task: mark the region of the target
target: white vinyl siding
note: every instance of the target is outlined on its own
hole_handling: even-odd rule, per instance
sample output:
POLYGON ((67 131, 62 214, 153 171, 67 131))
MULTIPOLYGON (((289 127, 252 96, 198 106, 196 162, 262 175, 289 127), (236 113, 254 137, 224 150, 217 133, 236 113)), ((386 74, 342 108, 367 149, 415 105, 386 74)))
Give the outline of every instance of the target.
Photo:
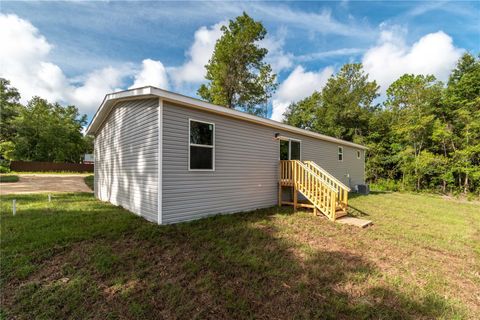
POLYGON ((347 185, 364 183, 363 164, 355 159, 356 148, 344 146, 344 162, 337 161, 338 144, 267 127, 262 125, 190 108, 164 102, 163 121, 163 203, 162 210, 164 223, 172 223, 196 219, 214 214, 239 212, 277 205, 278 191, 278 170, 280 142, 274 135, 278 133, 295 141, 301 141, 300 150, 302 160, 313 160, 347 185), (215 124, 215 171, 188 171, 189 140, 184 137, 189 135, 189 118, 215 124))
POLYGON ((112 110, 95 137, 95 194, 97 198, 123 207, 156 223, 158 219, 158 113, 158 99, 149 99, 147 100, 137 100, 118 103, 112 110))
POLYGON ((312 160, 350 187, 364 183, 364 162, 356 158, 357 147, 343 146, 343 162, 338 161, 338 144, 305 135, 297 134, 223 115, 177 105, 163 100, 163 108, 157 98, 132 100, 117 103, 97 132, 95 139, 95 194, 97 198, 121 206, 152 221, 166 224, 196 219, 215 214, 247 211, 276 205, 278 193, 278 172, 280 141, 275 138, 276 134, 292 141, 300 141, 300 160, 312 160), (189 157, 190 139, 189 126, 190 118, 214 125, 214 171, 189 171, 189 157), (161 182, 157 173, 161 164, 161 182))

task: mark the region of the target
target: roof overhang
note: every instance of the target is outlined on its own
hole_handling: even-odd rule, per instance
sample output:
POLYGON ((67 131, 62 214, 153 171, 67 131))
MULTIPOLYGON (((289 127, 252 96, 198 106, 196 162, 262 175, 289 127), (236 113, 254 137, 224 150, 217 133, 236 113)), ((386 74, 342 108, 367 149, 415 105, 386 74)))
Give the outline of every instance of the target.
POLYGON ((86 134, 95 135, 111 111, 118 102, 130 100, 153 98, 160 98, 165 101, 197 109, 247 121, 298 134, 318 139, 361 149, 367 149, 367 147, 347 141, 328 136, 292 126, 269 119, 256 116, 236 110, 216 105, 197 99, 154 87, 148 86, 107 94, 86 130, 86 134))

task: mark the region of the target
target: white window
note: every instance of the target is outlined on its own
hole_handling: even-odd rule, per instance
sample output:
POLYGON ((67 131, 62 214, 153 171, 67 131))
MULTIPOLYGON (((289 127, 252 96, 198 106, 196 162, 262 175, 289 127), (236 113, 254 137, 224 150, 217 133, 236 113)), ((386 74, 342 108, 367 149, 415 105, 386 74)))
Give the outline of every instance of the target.
POLYGON ((215 125, 211 123, 189 119, 189 170, 196 171, 215 171, 215 125))
POLYGON ((338 149, 338 161, 343 162, 343 147, 339 146, 338 149))
POLYGON ((357 157, 357 159, 360 159, 361 157, 361 151, 359 150, 356 151, 357 157))

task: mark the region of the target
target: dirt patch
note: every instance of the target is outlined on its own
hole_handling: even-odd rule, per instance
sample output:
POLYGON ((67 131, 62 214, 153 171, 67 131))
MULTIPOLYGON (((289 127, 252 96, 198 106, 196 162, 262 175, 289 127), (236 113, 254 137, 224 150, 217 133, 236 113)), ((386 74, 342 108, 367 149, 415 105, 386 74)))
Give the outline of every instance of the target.
POLYGON ((0 186, 0 195, 18 194, 41 193, 74 192, 93 192, 85 183, 83 178, 87 175, 55 175, 41 174, 39 175, 20 175, 20 180, 15 183, 11 183, 7 184, 3 183, 0 186))

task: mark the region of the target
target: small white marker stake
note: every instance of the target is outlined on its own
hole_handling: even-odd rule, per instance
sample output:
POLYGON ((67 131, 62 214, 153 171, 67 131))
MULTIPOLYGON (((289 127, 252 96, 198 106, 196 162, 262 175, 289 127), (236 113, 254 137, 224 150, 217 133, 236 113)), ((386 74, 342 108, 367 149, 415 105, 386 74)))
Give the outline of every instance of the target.
POLYGON ((51 194, 48 194, 48 201, 51 202, 51 194))
POLYGON ((12 209, 13 213, 13 215, 16 215, 16 199, 13 199, 12 209))

